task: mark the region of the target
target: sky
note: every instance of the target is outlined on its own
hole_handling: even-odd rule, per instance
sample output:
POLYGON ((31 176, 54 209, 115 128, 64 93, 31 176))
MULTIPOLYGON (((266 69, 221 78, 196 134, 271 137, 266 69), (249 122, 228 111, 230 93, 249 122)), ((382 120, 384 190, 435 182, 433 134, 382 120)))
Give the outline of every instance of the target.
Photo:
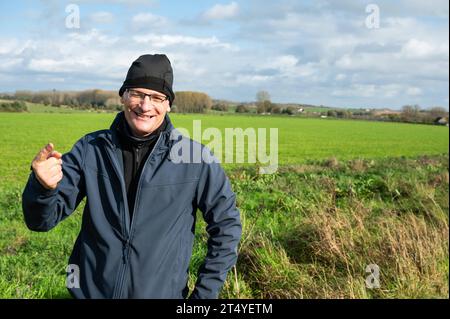
POLYGON ((45 1, 0 1, 0 92, 13 92, 17 90, 79 90, 96 88, 111 90, 119 89, 132 62, 143 54, 164 53, 170 58, 174 71, 174 91, 203 91, 213 98, 242 102, 254 102, 258 91, 266 90, 275 103, 299 103, 339 107, 386 108, 398 109, 407 104, 417 104, 424 108, 436 106, 449 108, 449 4, 447 0, 383 0, 359 1, 355 0, 277 1, 238 0, 230 1, 197 0, 193 1, 95 0, 45 1))

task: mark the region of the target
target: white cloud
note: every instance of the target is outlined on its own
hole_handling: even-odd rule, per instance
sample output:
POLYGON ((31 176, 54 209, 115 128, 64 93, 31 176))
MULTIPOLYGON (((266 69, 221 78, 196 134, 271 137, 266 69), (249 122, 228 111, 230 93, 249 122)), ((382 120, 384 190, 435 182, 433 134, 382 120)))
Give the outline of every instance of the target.
MULTIPOLYGON (((449 48, 448 35, 448 21, 436 12, 449 7, 445 1, 429 0, 432 8, 413 0, 410 7, 404 0, 400 0, 404 7, 390 1, 380 0, 381 25, 379 29, 365 28, 365 5, 348 0, 336 2, 327 0, 316 2, 282 0, 263 4, 259 1, 251 0, 245 3, 245 10, 239 6, 238 1, 215 5, 198 16, 186 16, 184 21, 199 20, 198 25, 158 15, 147 7, 134 16, 125 9, 118 22, 125 22, 126 32, 121 32, 113 25, 109 25, 107 30, 90 29, 89 19, 80 30, 56 29, 43 35, 26 38, 0 37, 0 79, 3 87, 19 89, 26 85, 45 86, 48 79, 65 79, 59 87, 87 88, 101 85, 108 89, 119 87, 131 62, 141 55, 148 53, 166 53, 174 66, 175 90, 201 90, 216 98, 239 98, 243 101, 252 101, 259 89, 268 89, 274 102, 294 102, 329 105, 364 106, 400 106, 406 103, 417 103, 424 107, 428 105, 448 105, 449 48), (230 23, 220 25, 220 30, 210 20, 231 19, 230 23), (35 79, 44 79, 39 84, 35 79)), ((92 22, 105 23, 119 17, 108 13, 108 6, 90 14, 84 10, 92 22)))
POLYGON ((421 93, 423 93, 421 89, 416 87, 409 87, 408 89, 407 87, 406 94, 412 96, 418 96, 423 94, 421 93))
POLYGON ((3 72, 7 71, 11 71, 19 67, 23 60, 21 58, 11 57, 12 58, 2 59, 0 58, 1 63, 0 64, 0 71, 4 71, 3 72))
POLYGON ((367 98, 369 97, 373 97, 376 93, 376 86, 372 84, 370 85, 366 85, 356 84, 348 88, 338 89, 333 90, 331 94, 333 95, 331 96, 342 97, 355 97, 355 96, 367 98))
POLYGON ((240 74, 236 76, 235 81, 236 84, 243 84, 252 86, 256 84, 260 85, 260 83, 267 82, 273 78, 271 76, 253 75, 244 74, 240 74))
POLYGON ((151 13, 140 13, 132 17, 132 23, 134 27, 146 27, 144 28, 153 27, 158 27, 167 25, 168 21, 167 18, 157 15, 155 15, 151 13))
MULTIPOLYGON (((386 84, 382 85, 370 84, 354 84, 346 88, 336 89, 332 91, 332 96, 341 97, 346 97, 379 98, 392 98, 398 96, 404 90, 402 85, 396 84, 386 84)), ((367 100, 367 105, 369 105, 373 102, 371 100, 367 100)))
POLYGON ((433 58, 440 57, 448 59, 449 55, 449 49, 448 42, 446 43, 434 44, 427 41, 420 40, 413 38, 403 45, 401 52, 402 55, 409 58, 430 59, 433 58))
POLYGON ((288 12, 283 15, 284 16, 271 18, 269 17, 263 22, 270 27, 275 29, 275 31, 286 31, 291 32, 296 31, 305 34, 318 34, 326 35, 332 32, 336 32, 336 22, 333 16, 327 13, 320 14, 319 16, 315 15, 311 15, 306 13, 292 12, 288 12))
POLYGON ((112 13, 104 11, 99 11, 101 12, 96 12, 91 15, 91 18, 92 22, 97 23, 109 23, 113 22, 114 16, 112 13))
POLYGON ((203 13, 202 17, 207 20, 216 20, 229 19, 237 16, 237 15, 239 11, 239 5, 235 2, 230 2, 232 3, 226 5, 218 4, 214 5, 214 6, 203 13))
POLYGON ((3 38, 5 39, 1 39, 2 46, 1 44, 0 49, 0 57, 1 55, 10 56, 14 56, 22 53, 25 49, 30 48, 35 48, 37 42, 33 40, 19 41, 17 39, 7 38, 3 38))
POLYGON ((77 0, 77 2, 81 3, 85 2, 94 3, 105 3, 109 5, 112 4, 134 5, 147 5, 154 6, 158 4, 158 0, 77 0))
POLYGON ((80 41, 80 42, 85 44, 94 42, 98 44, 111 45, 115 43, 119 40, 119 37, 114 36, 110 36, 103 33, 96 29, 91 29, 89 32, 85 33, 81 33, 73 32, 68 34, 68 38, 71 40, 80 41))
POLYGON ((92 67, 95 66, 94 61, 90 61, 86 58, 74 60, 70 59, 66 59, 58 60, 46 58, 38 59, 32 58, 28 65, 28 69, 34 71, 41 71, 46 73, 59 72, 65 72, 71 69, 78 68, 92 67))
POLYGON ((404 45, 402 49, 402 53, 406 56, 411 57, 428 57, 433 54, 434 51, 435 53, 435 48, 429 43, 425 41, 421 41, 416 39, 411 39, 404 45))
POLYGON ((14 48, 18 45, 18 41, 15 39, 4 39, 6 40, 2 41, 2 45, 0 47, 0 54, 8 54, 14 48))
POLYGON ((342 0, 339 1, 327 0, 318 1, 313 8, 317 11, 332 11, 337 13, 358 14, 364 14, 366 5, 370 3, 376 4, 380 9, 381 16, 395 15, 400 16, 434 16, 444 18, 448 18, 449 8, 449 2, 445 0, 430 0, 426 1, 420 0, 400 0, 394 1, 388 0, 366 1, 342 0))
POLYGON ((444 18, 448 18, 449 14, 449 2, 446 0, 429 0, 425 1, 421 0, 403 0, 404 4, 400 7, 404 6, 404 10, 408 12, 408 14, 427 15, 436 16, 444 18))
POLYGON ((298 61, 298 60, 295 56, 291 55, 287 55, 283 56, 277 57, 273 60, 274 61, 267 66, 272 67, 283 71, 291 69, 297 65, 298 61))
POLYGON ((161 35, 155 34, 147 34, 145 35, 139 35, 133 36, 134 41, 138 43, 145 43, 150 44, 154 47, 159 48, 163 48, 171 46, 185 45, 192 46, 199 46, 215 48, 221 48, 225 49, 236 50, 237 48, 227 43, 223 43, 219 41, 217 37, 195 37, 179 35, 171 35, 165 34, 161 35))

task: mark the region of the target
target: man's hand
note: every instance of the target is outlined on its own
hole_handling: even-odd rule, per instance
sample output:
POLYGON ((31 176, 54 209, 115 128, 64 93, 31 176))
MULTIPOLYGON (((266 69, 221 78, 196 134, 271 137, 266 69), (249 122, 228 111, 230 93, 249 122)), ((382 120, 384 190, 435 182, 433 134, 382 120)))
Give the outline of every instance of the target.
POLYGON ((62 154, 54 150, 54 145, 51 143, 49 143, 37 154, 32 163, 32 168, 34 172, 36 177, 42 186, 47 189, 52 190, 56 188, 59 181, 63 178, 62 167, 62 154))

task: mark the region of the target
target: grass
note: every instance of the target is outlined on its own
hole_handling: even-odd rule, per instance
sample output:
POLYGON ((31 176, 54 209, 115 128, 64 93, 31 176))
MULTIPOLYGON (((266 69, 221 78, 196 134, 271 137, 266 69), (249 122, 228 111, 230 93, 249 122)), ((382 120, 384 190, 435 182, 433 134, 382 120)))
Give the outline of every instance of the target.
MULTIPOLYGON (((192 131, 193 120, 201 120, 202 129, 215 126, 223 132, 227 128, 239 127, 244 128, 278 128, 279 163, 283 165, 300 163, 332 157, 338 160, 348 160, 356 158, 378 159, 388 157, 405 157, 448 153, 449 136, 448 127, 391 123, 369 122, 349 120, 306 119, 284 117, 242 116, 194 115, 172 114, 171 118, 176 127, 183 127, 192 131)), ((78 139, 85 134, 100 129, 109 128, 115 114, 82 113, 78 114, 56 114, 34 113, 26 114, 0 113, 0 145, 2 145, 2 160, 0 168, 2 180, 24 181, 28 173, 26 169, 39 149, 49 141, 53 142, 59 152, 67 152, 78 139)), ((209 140, 201 140, 207 144, 209 140)))
POLYGON ((336 167, 329 167, 327 161, 317 162, 306 167, 296 166, 286 167, 275 176, 259 176, 253 171, 245 169, 237 170, 231 173, 234 188, 237 192, 244 223, 244 239, 241 244, 236 276, 230 276, 222 295, 227 297, 250 298, 448 298, 448 156, 438 156, 433 158, 421 157, 414 159, 388 159, 367 162, 364 168, 356 170, 354 161, 340 162, 336 167), (368 274, 365 270, 368 264, 377 264, 380 269, 380 289, 367 289, 365 283, 368 274), (238 291, 234 283, 236 279, 244 288, 238 291))
MULTIPOLYGON (((259 175, 255 166, 225 165, 235 193, 243 224, 243 238, 240 245, 238 264, 230 273, 221 293, 220 298, 448 298, 449 261, 448 254, 448 127, 387 123, 252 116, 187 115, 173 114, 171 118, 176 126, 191 128, 193 119, 202 119, 202 127, 279 127, 279 157, 281 164, 276 174, 259 175), (380 269, 380 289, 367 289, 365 283, 367 264, 377 264, 380 269)), ((51 140, 62 153, 68 151, 76 140, 88 132, 109 127, 115 114, 0 114, 0 265, 0 298, 69 298, 65 285, 65 267, 81 224, 82 203, 73 215, 48 233, 35 233, 27 230, 22 217, 21 194, 29 172, 30 162, 41 146, 51 140)), ((204 222, 199 217, 189 283, 192 288, 196 278, 196 272, 206 253, 204 243, 207 239, 204 222)))

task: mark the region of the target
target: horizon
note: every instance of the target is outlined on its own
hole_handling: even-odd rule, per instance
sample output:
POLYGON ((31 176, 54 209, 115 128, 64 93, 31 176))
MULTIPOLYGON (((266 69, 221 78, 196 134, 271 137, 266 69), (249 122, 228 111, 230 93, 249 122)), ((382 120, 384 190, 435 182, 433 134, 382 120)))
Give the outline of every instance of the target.
POLYGON ((3 44, 0 48, 0 91, 13 92, 22 90, 39 91, 81 91, 100 86, 103 90, 114 91, 119 89, 132 62, 143 53, 166 53, 174 67, 174 91, 195 91, 207 93, 212 99, 251 103, 259 90, 269 91, 273 103, 322 105, 333 108, 367 108, 400 110, 403 105, 418 105, 425 110, 438 105, 449 111, 449 49, 448 2, 443 0, 419 1, 363 1, 359 3, 348 1, 334 2, 325 0, 316 2, 283 0, 262 3, 255 1, 218 1, 206 0, 188 4, 182 1, 102 0, 0 2, 0 38, 3 44))
MULTIPOLYGON (((298 102, 277 102, 271 101, 272 103, 277 104, 281 106, 286 105, 293 105, 307 107, 319 107, 335 109, 358 109, 385 110, 396 111, 401 112, 403 106, 413 106, 415 105, 405 104, 398 108, 387 106, 376 107, 364 106, 351 106, 353 107, 338 105, 330 105, 314 104, 298 102)), ((244 101, 229 100, 220 98, 216 98, 208 95, 212 102, 216 101, 219 102, 226 102, 234 104, 255 104, 259 101, 255 100, 257 99, 244 101)), ((118 94, 118 90, 109 90, 97 88, 87 88, 89 89, 77 90, 55 90, 54 88, 55 92, 70 93, 77 93, 85 91, 92 91, 97 90, 106 92, 111 93, 117 92, 117 97, 121 97, 118 94)), ((21 90, 17 90, 14 92, 0 92, 0 99, 2 95, 13 95, 19 91, 35 93, 48 93, 53 92, 53 89, 37 90, 30 90, 25 89, 21 90)), ((426 107, 419 105, 421 111, 423 110, 428 111, 435 107, 441 107, 445 109, 446 108, 438 105, 434 105, 426 107)), ((174 94, 184 91, 175 91, 174 94)), ((449 112, 448 107, 445 111, 449 112)), ((194 91, 200 93, 205 93, 198 91, 194 91)), ((25 101, 31 103, 35 102, 25 101)))

